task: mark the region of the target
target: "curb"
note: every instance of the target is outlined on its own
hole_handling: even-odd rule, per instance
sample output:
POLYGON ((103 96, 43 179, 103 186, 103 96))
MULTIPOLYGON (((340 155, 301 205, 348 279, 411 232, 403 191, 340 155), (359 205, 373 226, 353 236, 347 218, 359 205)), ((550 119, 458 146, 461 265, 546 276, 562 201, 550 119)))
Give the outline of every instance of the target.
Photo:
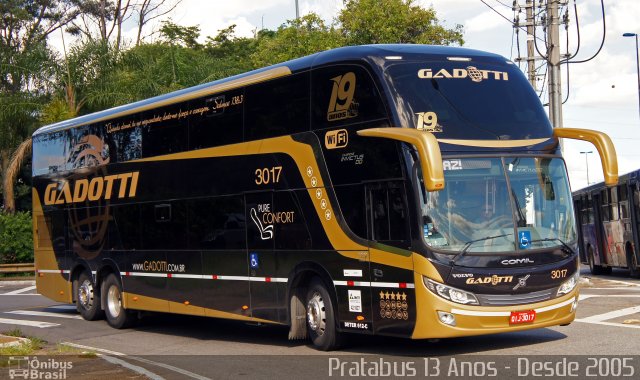
POLYGON ((0 348, 10 347, 17 346, 21 344, 29 342, 28 338, 17 337, 2 335, 0 333, 0 338, 5 338, 14 339, 12 340, 4 343, 0 343, 0 348))

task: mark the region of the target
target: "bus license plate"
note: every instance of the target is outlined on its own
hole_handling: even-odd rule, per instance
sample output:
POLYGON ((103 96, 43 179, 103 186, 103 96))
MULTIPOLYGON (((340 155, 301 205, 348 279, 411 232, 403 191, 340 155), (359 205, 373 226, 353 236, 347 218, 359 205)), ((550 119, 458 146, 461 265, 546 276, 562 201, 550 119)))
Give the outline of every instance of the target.
POLYGON ((531 310, 527 311, 523 311, 511 312, 509 322, 511 324, 515 324, 530 323, 534 322, 536 314, 535 310, 531 310))

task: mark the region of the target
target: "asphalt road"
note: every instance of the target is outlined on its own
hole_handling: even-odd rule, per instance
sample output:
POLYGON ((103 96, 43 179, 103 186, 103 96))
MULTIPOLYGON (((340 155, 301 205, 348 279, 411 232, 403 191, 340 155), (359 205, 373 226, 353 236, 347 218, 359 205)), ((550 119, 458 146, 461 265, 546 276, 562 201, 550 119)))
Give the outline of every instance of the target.
MULTIPOLYGON (((0 332, 18 328, 27 335, 39 337, 51 343, 66 342, 114 357, 118 357, 146 370, 160 378, 262 378, 284 373, 295 379, 309 376, 335 378, 336 373, 329 373, 328 369, 339 360, 356 360, 377 357, 408 361, 427 358, 480 358, 484 355, 508 356, 549 355, 564 357, 571 355, 615 356, 640 354, 640 280, 629 278, 626 271, 620 270, 608 276, 592 276, 583 269, 583 283, 576 321, 568 326, 486 336, 442 340, 437 342, 409 340, 385 337, 352 336, 342 351, 326 353, 316 351, 305 341, 288 341, 286 327, 266 325, 260 326, 231 321, 177 315, 155 314, 145 317, 136 328, 125 330, 114 330, 103 321, 86 322, 69 306, 61 305, 36 294, 31 283, 0 282, 0 332)), ((635 356, 636 370, 634 376, 640 375, 640 357, 635 356)))

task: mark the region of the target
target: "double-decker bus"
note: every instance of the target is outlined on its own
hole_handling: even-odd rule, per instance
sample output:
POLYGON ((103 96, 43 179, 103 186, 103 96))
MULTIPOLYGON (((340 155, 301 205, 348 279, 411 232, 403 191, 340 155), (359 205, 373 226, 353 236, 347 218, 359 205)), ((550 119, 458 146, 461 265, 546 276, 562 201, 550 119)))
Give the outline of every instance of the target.
POLYGON ((639 254, 640 240, 640 171, 637 170, 620 176, 618 186, 609 187, 603 182, 592 185, 574 192, 573 195, 576 218, 579 224, 579 242, 581 262, 589 265, 592 274, 610 274, 613 268, 628 268, 631 277, 640 277, 639 254))
POLYGON ((51 125, 33 133, 33 197, 35 254, 38 292, 54 300, 74 304, 87 321, 104 317, 111 326, 122 329, 136 322, 141 311, 167 312, 289 325, 289 339, 308 338, 323 351, 338 347, 345 333, 379 334, 424 339, 507 332, 571 323, 576 314, 578 269, 577 238, 566 167, 559 150, 559 137, 592 140, 601 152, 605 174, 612 184, 617 178, 616 154, 607 136, 587 130, 553 129, 534 91, 516 66, 504 57, 470 49, 412 45, 377 45, 337 49, 51 125))

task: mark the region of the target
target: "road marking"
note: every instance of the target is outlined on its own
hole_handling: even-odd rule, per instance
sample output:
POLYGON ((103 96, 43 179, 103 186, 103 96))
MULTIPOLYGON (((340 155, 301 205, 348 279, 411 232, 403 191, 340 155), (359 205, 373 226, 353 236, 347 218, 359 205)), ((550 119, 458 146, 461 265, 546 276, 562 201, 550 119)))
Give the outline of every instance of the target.
POLYGON ((580 294, 580 296, 579 300, 582 300, 592 298, 604 297, 629 298, 640 298, 640 295, 636 294, 619 294, 615 295, 603 294, 580 294))
POLYGON ((640 291, 640 288, 636 287, 591 287, 587 288, 583 288, 582 290, 623 290, 636 291, 640 291))
POLYGON ((60 344, 77 348, 90 350, 93 351, 121 357, 125 357, 130 360, 133 360, 152 365, 164 368, 177 373, 199 380, 211 380, 210 378, 176 367, 163 363, 157 362, 143 358, 135 356, 130 356, 123 353, 108 350, 74 343, 68 342, 64 342, 60 344))
POLYGON ((622 284, 635 287, 640 287, 640 283, 636 283, 632 282, 617 280, 595 277, 597 278, 590 277, 586 277, 592 279, 597 279, 610 282, 622 284))
POLYGON ((582 319, 576 319, 574 321, 576 322, 580 322, 599 325, 612 326, 618 327, 631 328, 640 329, 640 325, 636 325, 626 324, 607 322, 601 321, 590 321, 582 319))
POLYGON ((16 295, 28 292, 29 291, 36 289, 36 286, 30 286, 25 288, 16 290, 9 292, 1 294, 3 295, 16 295))
POLYGON ((640 313, 640 306, 635 306, 627 308, 613 311, 606 313, 596 315, 581 319, 582 322, 600 322, 632 314, 640 313))
POLYGON ((131 364, 123 360, 113 357, 106 355, 98 355, 103 359, 108 362, 114 364, 119 365, 135 372, 143 375, 153 380, 164 380, 164 378, 142 367, 131 364))
POLYGON ((82 317, 78 315, 74 315, 65 313, 47 312, 36 311, 24 310, 17 310, 13 311, 9 311, 4 313, 23 315, 35 316, 48 317, 63 318, 72 319, 82 319, 82 317))
POLYGON ((27 326, 42 328, 46 328, 51 327, 60 326, 60 324, 54 323, 45 322, 37 321, 24 320, 10 319, 0 318, 0 323, 27 326))

